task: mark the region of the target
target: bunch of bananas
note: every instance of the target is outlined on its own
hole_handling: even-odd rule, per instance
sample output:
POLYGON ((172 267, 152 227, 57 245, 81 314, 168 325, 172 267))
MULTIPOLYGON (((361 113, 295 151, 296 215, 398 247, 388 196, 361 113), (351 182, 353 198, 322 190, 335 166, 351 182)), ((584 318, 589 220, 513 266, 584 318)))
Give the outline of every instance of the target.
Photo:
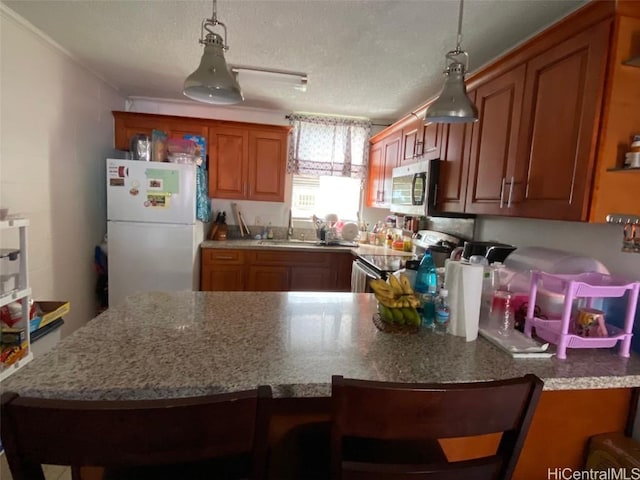
POLYGON ((382 320, 388 323, 396 323, 402 325, 420 325, 420 317, 416 309, 420 304, 419 298, 415 295, 408 278, 404 274, 400 274, 399 279, 393 275, 389 275, 388 279, 388 283, 380 279, 370 281, 370 285, 378 302, 378 309, 382 320))

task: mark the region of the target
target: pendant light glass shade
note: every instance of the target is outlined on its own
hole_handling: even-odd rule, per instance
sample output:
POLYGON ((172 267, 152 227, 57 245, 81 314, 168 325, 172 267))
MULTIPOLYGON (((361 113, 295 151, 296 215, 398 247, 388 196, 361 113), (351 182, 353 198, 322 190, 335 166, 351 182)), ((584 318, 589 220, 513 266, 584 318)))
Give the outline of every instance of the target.
POLYGON ((478 110, 467 94, 464 78, 468 70, 468 54, 461 49, 463 4, 464 0, 460 0, 458 24, 457 43, 456 49, 445 54, 447 64, 444 72, 446 76, 445 84, 439 96, 427 109, 425 116, 425 123, 466 123, 478 121, 478 110), (464 56, 464 64, 460 60, 460 56, 464 56))
POLYGON ((468 96, 464 79, 464 65, 457 63, 453 63, 447 70, 445 83, 441 92, 437 99, 428 108, 425 117, 425 122, 446 123, 465 123, 478 121, 478 112, 477 108, 468 96))
POLYGON ((214 104, 234 104, 244 101, 240 86, 235 77, 227 66, 224 56, 222 39, 219 35, 209 33, 206 38, 204 52, 199 66, 184 82, 183 94, 192 99, 202 102, 214 104))

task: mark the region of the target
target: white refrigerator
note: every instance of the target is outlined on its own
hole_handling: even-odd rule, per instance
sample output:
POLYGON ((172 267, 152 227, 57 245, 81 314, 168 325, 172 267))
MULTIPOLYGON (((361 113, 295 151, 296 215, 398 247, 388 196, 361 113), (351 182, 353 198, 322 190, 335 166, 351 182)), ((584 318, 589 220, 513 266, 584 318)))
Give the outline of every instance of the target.
POLYGON ((205 225, 196 219, 196 166, 168 163, 106 159, 109 307, 118 306, 128 296, 140 292, 198 290, 200 270, 199 247, 204 238, 205 225))

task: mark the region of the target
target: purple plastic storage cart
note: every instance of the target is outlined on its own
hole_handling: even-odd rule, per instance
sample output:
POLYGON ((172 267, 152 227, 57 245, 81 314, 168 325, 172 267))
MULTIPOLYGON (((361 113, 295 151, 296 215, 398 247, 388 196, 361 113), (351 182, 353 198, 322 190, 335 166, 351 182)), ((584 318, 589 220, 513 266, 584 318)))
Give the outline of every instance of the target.
POLYGON ((614 346, 617 342, 621 341, 619 356, 629 357, 633 325, 640 289, 640 282, 630 282, 624 279, 595 272, 571 275, 551 274, 539 271, 533 271, 531 277, 531 282, 527 315, 525 323, 525 334, 530 337, 534 326, 539 337, 557 346, 557 358, 566 360, 566 348, 606 348, 614 346), (607 323, 606 327, 609 335, 605 337, 583 337, 569 332, 573 302, 577 298, 586 298, 586 308, 592 308, 593 298, 616 297, 621 297, 630 290, 627 306, 623 330, 607 323), (562 317, 558 319, 543 319, 534 316, 537 291, 539 287, 555 293, 564 294, 565 298, 562 317))

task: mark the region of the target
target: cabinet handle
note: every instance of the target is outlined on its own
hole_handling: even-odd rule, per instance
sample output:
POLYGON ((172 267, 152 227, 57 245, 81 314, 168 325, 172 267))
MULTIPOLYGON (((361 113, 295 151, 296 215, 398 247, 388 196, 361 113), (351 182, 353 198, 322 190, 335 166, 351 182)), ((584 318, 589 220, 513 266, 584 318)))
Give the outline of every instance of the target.
POLYGON ((216 256, 215 259, 218 260, 234 260, 234 257, 232 256, 216 256))
POLYGON ((514 177, 512 175, 511 179, 509 193, 508 197, 507 208, 510 208, 511 206, 512 197, 514 181, 514 177))
POLYGON ((434 207, 437 206, 438 188, 438 184, 435 184, 434 195, 433 201, 433 205, 434 207))
POLYGON ((432 147, 428 149, 427 148, 426 153, 436 151, 437 149, 437 147, 432 147))
POLYGON ((504 204, 503 198, 504 194, 506 179, 506 177, 503 177, 501 185, 500 200, 500 208, 503 208, 504 204))

